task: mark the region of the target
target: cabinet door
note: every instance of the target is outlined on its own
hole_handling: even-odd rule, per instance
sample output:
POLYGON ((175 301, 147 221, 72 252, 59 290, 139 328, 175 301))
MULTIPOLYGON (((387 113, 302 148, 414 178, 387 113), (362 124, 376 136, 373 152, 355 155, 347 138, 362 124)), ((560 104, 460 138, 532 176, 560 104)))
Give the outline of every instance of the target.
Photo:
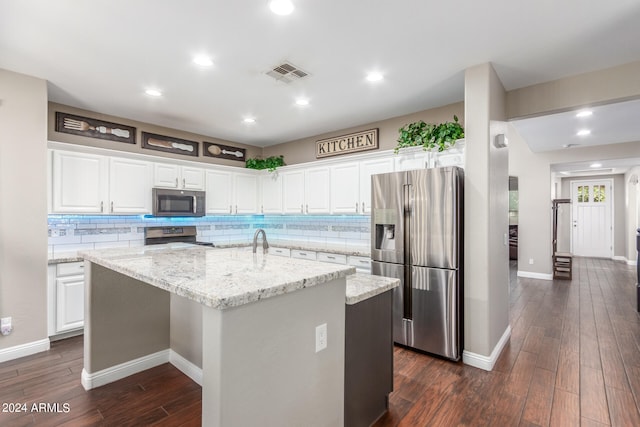
POLYGON ((62 277, 56 279, 56 296, 57 300, 56 309, 56 332, 62 332, 83 327, 84 313, 84 275, 77 275, 75 276, 62 277))
POLYGON ((383 159, 374 159, 361 161, 359 170, 360 176, 359 182, 360 184, 360 206, 359 213, 364 214, 371 214, 371 176, 377 174, 392 172, 394 171, 393 158, 385 158, 383 159))
POLYGON ((160 163, 154 163, 154 174, 153 185, 154 187, 173 188, 179 188, 179 167, 176 165, 160 163))
POLYGON ((181 167, 181 178, 182 180, 180 184, 182 189, 191 190, 203 190, 205 187, 205 178, 204 169, 199 168, 195 167, 181 167))
POLYGON ((139 214, 151 213, 151 163, 144 161, 126 159, 110 158, 109 181, 110 204, 109 209, 110 213, 139 214))
POLYGON ((211 170, 207 170, 205 174, 206 178, 206 212, 212 214, 229 214, 233 213, 232 207, 233 181, 231 172, 211 170))
POLYGON ((326 214, 330 212, 330 169, 326 167, 306 169, 305 176, 305 214, 326 214))
POLYGON ((284 213, 299 214, 304 214, 304 194, 305 188, 304 184, 305 174, 303 170, 296 171, 282 172, 283 188, 283 209, 284 213))
POLYGON ((238 174, 234 174, 234 188, 235 200, 234 213, 239 214, 251 214, 258 213, 258 180, 256 175, 250 174, 238 174))
POLYGON ((89 154, 59 151, 53 151, 52 180, 52 212, 57 213, 89 213, 98 214, 107 212, 107 201, 108 191, 107 170, 108 166, 107 157, 89 154))
POLYGON ((354 213, 359 213, 360 204, 359 195, 359 163, 346 163, 337 165, 331 167, 331 173, 330 177, 331 183, 330 199, 331 207, 331 213, 345 214, 354 213))
POLYGON ((260 179, 262 199, 261 213, 266 214, 279 214, 283 213, 283 189, 282 178, 280 174, 275 172, 264 175, 260 175, 260 179))

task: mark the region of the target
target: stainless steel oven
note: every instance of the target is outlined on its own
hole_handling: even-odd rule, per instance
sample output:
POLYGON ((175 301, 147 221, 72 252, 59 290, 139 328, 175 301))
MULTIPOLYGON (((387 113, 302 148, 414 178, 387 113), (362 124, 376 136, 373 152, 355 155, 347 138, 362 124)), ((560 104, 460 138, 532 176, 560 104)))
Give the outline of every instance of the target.
POLYGON ((152 192, 153 212, 153 216, 188 216, 197 217, 205 215, 205 191, 192 191, 169 189, 153 188, 152 192))

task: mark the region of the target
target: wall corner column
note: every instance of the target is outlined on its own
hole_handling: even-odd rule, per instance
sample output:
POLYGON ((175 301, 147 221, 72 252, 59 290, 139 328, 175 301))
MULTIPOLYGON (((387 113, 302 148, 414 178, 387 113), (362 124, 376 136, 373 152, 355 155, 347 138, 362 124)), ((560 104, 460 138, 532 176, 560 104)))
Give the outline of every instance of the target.
POLYGON ((464 334, 465 338, 463 361, 490 371, 509 335, 509 268, 508 245, 508 148, 496 148, 493 143, 495 136, 501 133, 506 135, 506 92, 491 64, 485 63, 465 70, 465 129, 466 149, 465 182, 465 262, 464 334), (483 363, 475 363, 479 359, 483 363))

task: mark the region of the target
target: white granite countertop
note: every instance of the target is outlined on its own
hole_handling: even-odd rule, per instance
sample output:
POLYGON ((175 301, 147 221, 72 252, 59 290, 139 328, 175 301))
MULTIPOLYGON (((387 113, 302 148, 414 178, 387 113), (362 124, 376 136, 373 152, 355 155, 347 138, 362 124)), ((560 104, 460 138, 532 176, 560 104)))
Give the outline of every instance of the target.
POLYGON ((260 254, 255 254, 243 249, 220 249, 179 243, 131 248, 118 248, 88 251, 81 251, 77 254, 87 260, 157 287, 217 309, 224 309, 238 306, 320 284, 355 273, 355 268, 350 266, 326 263, 260 254))
POLYGON ((346 300, 346 304, 351 305, 355 304, 380 294, 396 287, 400 285, 400 279, 366 274, 362 273, 357 273, 347 277, 346 300))

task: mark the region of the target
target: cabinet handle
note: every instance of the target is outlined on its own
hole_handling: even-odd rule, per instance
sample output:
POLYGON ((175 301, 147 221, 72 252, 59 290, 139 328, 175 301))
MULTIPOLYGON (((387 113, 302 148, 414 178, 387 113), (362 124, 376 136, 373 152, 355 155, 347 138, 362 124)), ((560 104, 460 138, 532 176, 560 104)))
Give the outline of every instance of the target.
POLYGON ((185 188, 186 188, 186 180, 184 177, 183 180, 182 187, 185 188))
POLYGON ((102 200, 100 204, 100 208, 101 214, 104 210, 104 203, 102 200))
POLYGON ((232 214, 233 213, 232 206, 231 204, 230 206, 229 213, 232 214))
POLYGON ((327 256, 328 259, 335 259, 335 256, 327 256))
POLYGON ((178 188, 179 186, 178 182, 178 178, 176 176, 175 181, 175 187, 178 188))
POLYGON ((113 201, 111 201, 110 206, 110 210, 112 214, 114 211, 113 201))
POLYGON ((306 206, 306 213, 308 214, 309 213, 308 204, 306 206))
POLYGON ((264 213, 264 209, 262 204, 261 206, 261 211, 262 215, 264 213))
POLYGON ((300 256, 307 256, 307 254, 305 253, 299 253, 300 256))
POLYGON ((362 212, 364 215, 365 211, 365 202, 362 202, 362 212))
POLYGON ((239 213, 238 212, 238 208, 236 204, 235 209, 235 214, 239 213))
POLYGON ((304 213, 304 208, 302 203, 301 206, 301 213, 304 213))
POLYGON ((357 201, 355 204, 355 207, 356 211, 354 212, 358 213, 359 212, 358 210, 359 206, 357 201))

